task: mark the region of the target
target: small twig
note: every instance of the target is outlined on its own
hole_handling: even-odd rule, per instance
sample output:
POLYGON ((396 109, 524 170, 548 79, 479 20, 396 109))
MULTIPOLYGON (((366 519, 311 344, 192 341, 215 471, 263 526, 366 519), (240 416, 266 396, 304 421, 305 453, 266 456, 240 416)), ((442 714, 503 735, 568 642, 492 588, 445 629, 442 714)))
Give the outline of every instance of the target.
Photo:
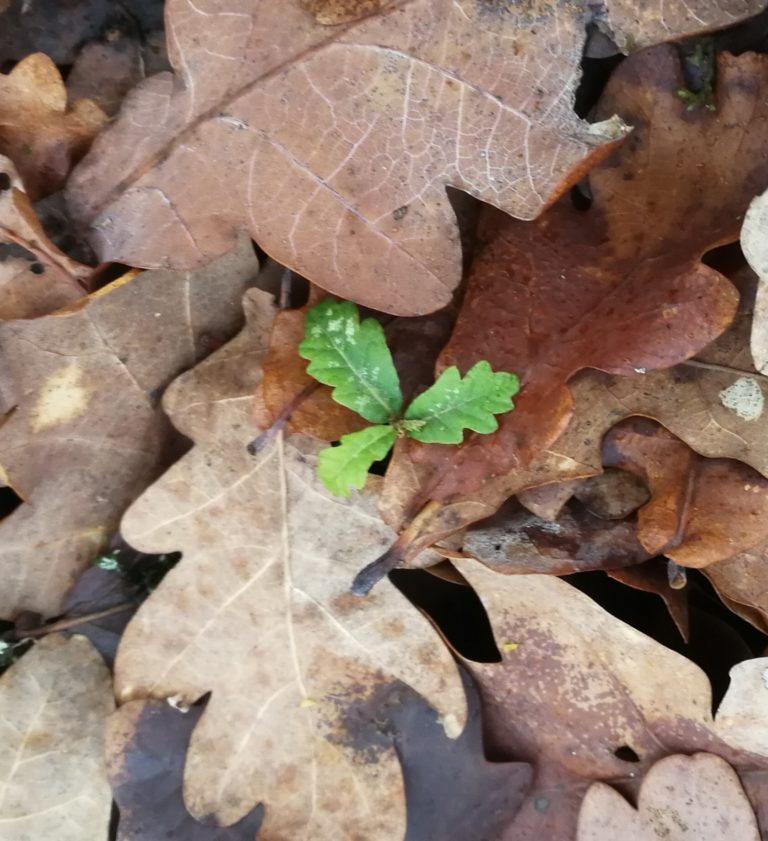
POLYGON ((678 590, 684 589, 687 584, 687 570, 671 559, 667 559, 667 570, 668 582, 671 589, 678 590))
POLYGON ((63 619, 34 628, 9 632, 15 640, 40 637, 48 634, 73 628, 87 623, 131 610, 139 605, 140 601, 132 601, 123 603, 100 611, 63 619))
POLYGON ((320 383, 315 381, 307 384, 282 410, 271 425, 247 445, 246 449, 250 455, 256 455, 264 449, 286 425, 294 412, 302 402, 306 399, 319 387, 320 383))

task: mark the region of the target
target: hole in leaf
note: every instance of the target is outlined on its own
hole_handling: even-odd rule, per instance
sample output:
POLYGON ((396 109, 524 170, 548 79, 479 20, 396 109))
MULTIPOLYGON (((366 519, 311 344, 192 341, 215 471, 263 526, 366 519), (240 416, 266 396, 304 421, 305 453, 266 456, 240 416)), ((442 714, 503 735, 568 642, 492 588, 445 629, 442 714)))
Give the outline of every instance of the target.
POLYGON ((8 516, 23 503, 23 499, 9 486, 2 486, 0 489, 0 519, 8 516))
POLYGON ((495 642, 489 619, 480 599, 472 587, 448 581, 425 570, 398 570, 390 572, 390 580, 405 597, 428 615, 452 647, 465 658, 479 662, 501 662, 501 656, 495 642))
POLYGON ((586 178, 584 181, 572 187, 570 191, 570 196, 571 202, 575 210, 580 211, 587 211, 591 208, 592 202, 592 198, 590 193, 588 184, 586 178))
POLYGON ((8 190, 11 186, 12 182, 10 177, 7 173, 3 172, 0 175, 0 192, 8 190))
POLYGON ((640 762, 640 757, 629 745, 622 745, 614 750, 614 756, 623 761, 635 763, 640 762))

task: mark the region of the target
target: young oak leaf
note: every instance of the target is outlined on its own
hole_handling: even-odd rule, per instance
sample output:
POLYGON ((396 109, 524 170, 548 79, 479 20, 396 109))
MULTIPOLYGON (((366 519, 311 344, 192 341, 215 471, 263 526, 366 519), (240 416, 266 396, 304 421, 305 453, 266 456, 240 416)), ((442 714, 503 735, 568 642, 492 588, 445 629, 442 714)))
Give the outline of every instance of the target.
POLYGON ((372 317, 361 321, 356 305, 350 302, 324 299, 307 313, 305 325, 305 338, 299 347, 299 354, 310 362, 306 371, 321 383, 334 387, 333 396, 335 401, 355 411, 370 422, 379 424, 391 421, 401 410, 402 398, 398 377, 381 325, 372 317))
POLYGON ((520 389, 517 375, 506 372, 494 372, 489 362, 484 360, 476 363, 467 373, 463 379, 455 366, 446 368, 434 384, 414 399, 405 413, 406 429, 409 436, 424 443, 462 444, 465 429, 480 433, 491 433, 497 431, 498 423, 494 415, 511 411, 514 407, 512 397, 520 389))
POLYGON ((365 484, 370 466, 375 462, 385 457, 394 443, 397 436, 397 430, 389 424, 372 426, 342 436, 340 446, 326 448, 320 452, 317 470, 317 475, 331 492, 337 496, 348 497, 351 489, 361 489, 365 484))

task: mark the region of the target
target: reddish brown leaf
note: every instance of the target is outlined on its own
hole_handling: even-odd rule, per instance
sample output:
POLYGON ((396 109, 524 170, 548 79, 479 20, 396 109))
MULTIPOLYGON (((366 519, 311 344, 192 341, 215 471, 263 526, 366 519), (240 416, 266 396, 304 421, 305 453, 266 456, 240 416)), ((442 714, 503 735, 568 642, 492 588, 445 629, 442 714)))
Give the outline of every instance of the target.
MULTIPOLYGON (((386 311, 408 314, 427 313, 447 304, 460 277, 459 238, 445 186, 456 186, 520 218, 533 218, 572 183, 624 132, 619 122, 589 126, 575 117, 572 106, 585 36, 584 4, 552 2, 503 6, 488 0, 396 0, 366 17, 329 28, 318 23, 300 0, 261 4, 247 0, 172 0, 167 7, 170 53, 179 76, 160 75, 141 85, 70 184, 70 198, 78 219, 91 227, 92 239, 103 259, 188 268, 208 261, 228 247, 237 230, 247 228, 268 254, 331 292, 386 311), (547 54, 557 55, 557 61, 540 61, 547 54)), ((603 11, 604 23, 628 49, 733 21, 761 8, 757 0, 733 0, 716 6, 705 0, 663 10, 622 0, 603 11)))
POLYGON ((78 99, 68 105, 66 87, 58 69, 51 59, 40 52, 25 58, 14 67, 9 75, 0 75, 0 152, 13 160, 20 173, 27 192, 35 199, 54 192, 62 187, 72 167, 86 152, 94 137, 106 122, 108 116, 90 99, 78 99))
MULTIPOLYGON (((537 417, 543 405, 521 393, 516 410, 503 418, 500 431, 492 436, 472 436, 462 449, 414 444, 397 448, 387 476, 383 512, 392 525, 412 524, 393 552, 406 561, 432 542, 469 523, 491 515, 506 498, 527 488, 600 473, 599 442, 612 425, 633 414, 656 417, 701 454, 741 459, 768 475, 768 440, 761 417, 731 399, 735 388, 758 393, 762 407, 768 388, 763 377, 755 376, 743 336, 750 329, 746 313, 723 338, 692 359, 666 371, 623 377, 591 371, 578 374, 565 389, 564 353, 614 347, 615 358, 589 364, 630 372, 681 347, 667 338, 666 315, 677 312, 677 341, 702 341, 717 301, 723 304, 721 329, 735 309, 735 292, 725 278, 698 262, 705 248, 738 236, 736 217, 742 213, 764 160, 752 144, 751 131, 768 132, 767 109, 754 102, 756 80, 767 77, 768 60, 761 56, 721 57, 717 114, 684 111, 675 90, 680 81, 675 55, 665 47, 628 59, 611 79, 602 106, 616 109, 637 126, 632 140, 590 175, 595 197, 591 211, 576 211, 564 201, 533 225, 493 217, 487 222, 501 231, 477 262, 475 279, 498 295, 495 301, 478 300, 470 290, 456 333, 466 355, 461 365, 487 355, 496 367, 520 370, 516 356, 542 374, 527 393, 552 386, 549 395, 556 403, 545 416, 537 417), (541 276, 541 286, 533 288, 544 309, 531 312, 538 342, 529 343, 528 302, 509 293, 509 263, 494 263, 489 254, 498 249, 508 258, 509 241, 544 244, 549 234, 552 246, 519 281, 541 276), (505 475, 502 466, 550 438, 571 413, 571 399, 577 401, 568 429, 524 470, 524 462, 505 475), (561 324, 562 333, 546 334, 547 323, 590 297, 595 295, 581 325, 561 324), (676 294, 679 284, 703 282, 687 316, 680 302, 671 306, 664 296, 676 294), (612 306, 599 288, 601 282, 615 285, 616 294, 634 292, 623 300, 625 324, 616 308, 608 322, 590 319, 606 315, 612 306), (668 183, 686 173, 690 190, 678 191, 660 214, 652 213, 668 183), (723 196, 696 178, 699 164, 721 172, 723 196), (503 343, 489 336, 506 307, 503 343), (702 148, 704 127, 721 138, 720 146, 702 148), (724 156, 721 149, 742 142, 746 153, 724 156), (558 278, 575 274, 578 296, 558 278), (670 228, 650 230, 646 219, 658 219, 670 228), (609 275, 608 268, 618 271, 622 258, 627 274, 609 275), (664 251, 664 257, 652 260, 654 248, 664 251), (592 260, 602 268, 595 275, 588 264, 592 260), (708 313, 701 319, 692 314, 703 307, 708 313), (648 333, 650 317, 660 332, 648 333), (656 80, 652 89, 637 77, 656 80), (584 242, 565 240, 580 232, 584 242), (747 123, 739 115, 743 110, 752 115, 747 123), (586 263, 582 274, 572 264, 586 263), (424 508, 430 498, 442 501, 424 508)), ((450 345, 444 361, 457 361, 450 345)))
POLYGON ((731 460, 703 458, 666 430, 651 421, 635 418, 615 427, 606 437, 603 447, 603 464, 633 471, 647 482, 652 494, 651 500, 638 512, 638 537, 649 553, 666 555, 682 566, 704 567, 760 544, 768 537, 768 480, 747 466, 731 460))
POLYGON ((298 355, 298 346, 304 336, 304 317, 307 307, 299 309, 284 310, 276 314, 269 340, 269 347, 264 362, 263 378, 257 390, 256 417, 259 426, 264 429, 269 428, 290 405, 295 401, 287 427, 289 431, 302 432, 325 441, 336 441, 344 434, 363 428, 368 423, 356 413, 334 401, 331 396, 331 389, 318 383, 306 371, 307 362, 298 355), (313 385, 317 386, 309 393, 308 389, 313 385))
POLYGON ((671 753, 706 751, 722 756, 746 780, 758 769, 768 769, 765 692, 762 682, 768 659, 760 658, 741 663, 731 671, 731 684, 716 716, 712 717, 710 685, 704 673, 693 663, 619 621, 567 583, 553 576, 500 576, 475 563, 461 561, 456 564, 477 591, 487 611, 502 658, 502 663, 464 662, 479 685, 484 704, 486 736, 497 756, 529 760, 537 767, 532 792, 502 837, 507 841, 573 841, 580 802, 590 782, 601 779, 624 787, 643 777, 656 761, 671 753))
POLYGON ((629 142, 589 175, 594 204, 589 212, 577 210, 564 199, 534 224, 525 224, 489 212, 482 231, 487 245, 474 267, 465 304, 441 363, 467 368, 484 357, 497 369, 518 371, 523 383, 516 410, 503 418, 498 434, 472 437, 446 469, 444 448, 422 448, 419 455, 439 469, 429 495, 439 499, 478 489, 487 478, 512 468, 523 469, 533 456, 557 438, 571 414, 571 397, 564 384, 580 368, 591 367, 618 375, 666 367, 692 356, 726 328, 736 313, 737 292, 723 276, 699 262, 706 249, 738 238, 738 219, 758 185, 768 180, 768 163, 753 165, 768 137, 768 108, 762 104, 761 88, 768 88, 768 59, 753 55, 719 57, 716 112, 686 110, 676 92, 684 83, 674 49, 662 46, 627 60, 614 74, 601 100, 600 114, 617 112, 636 127, 629 142), (687 187, 667 196, 667 185, 674 179, 687 187), (702 166, 714 174, 706 184, 696 176, 702 166))

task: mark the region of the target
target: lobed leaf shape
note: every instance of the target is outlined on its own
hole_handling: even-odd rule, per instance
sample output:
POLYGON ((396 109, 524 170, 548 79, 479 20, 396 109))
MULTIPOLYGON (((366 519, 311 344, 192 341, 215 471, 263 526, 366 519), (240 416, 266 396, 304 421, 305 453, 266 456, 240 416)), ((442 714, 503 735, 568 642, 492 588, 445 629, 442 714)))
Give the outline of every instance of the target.
POLYGON ((86 152, 95 136, 107 122, 107 116, 95 102, 87 98, 78 98, 68 103, 67 90, 59 69, 49 57, 40 52, 24 57, 7 75, 0 74, 0 152, 13 160, 21 175, 27 193, 35 200, 61 189, 74 165, 86 152))
POLYGON ((80 572, 107 543, 127 506, 157 475, 169 437, 169 426, 158 405, 158 396, 177 373, 208 353, 211 341, 225 341, 240 325, 242 292, 254 283, 259 268, 250 242, 243 240, 234 251, 199 272, 150 272, 127 275, 65 309, 35 319, 0 321, 0 352, 5 363, 0 371, 0 405, 8 415, 0 430, 0 482, 10 486, 25 501, 0 523, 0 567, 3 583, 0 593, 0 615, 13 616, 26 609, 48 616, 60 614, 63 599, 80 572))
POLYGON ((537 756, 537 770, 525 804, 499 837, 506 841, 545 838, 549 841, 574 841, 580 805, 591 781, 630 783, 651 770, 656 762, 671 753, 694 753, 702 751, 718 755, 737 771, 755 809, 765 821, 765 783, 768 778, 767 708, 763 701, 765 686, 759 686, 768 664, 766 657, 747 660, 732 668, 730 687, 713 716, 710 684, 705 673, 694 663, 619 620, 567 582, 550 575, 501 576, 472 561, 460 561, 455 564, 480 597, 487 612, 502 661, 494 664, 461 660, 479 687, 483 702, 486 740, 499 756, 537 756), (621 747, 632 749, 638 761, 625 760, 621 747))
POLYGON ((299 346, 299 354, 310 362, 306 371, 319 382, 333 387, 333 400, 353 410, 370 422, 379 424, 388 423, 399 413, 403 402, 398 377, 381 325, 373 318, 360 319, 358 308, 354 303, 326 298, 307 312, 305 320, 305 337, 299 346))
POLYGON ((388 453, 397 438, 397 431, 391 425, 374 425, 358 431, 342 436, 339 446, 326 448, 319 453, 317 475, 334 495, 344 497, 349 496, 351 489, 359 489, 363 487, 368 478, 368 470, 374 462, 384 458, 388 453))
POLYGON ((768 140, 768 101, 759 91, 768 89, 768 61, 761 55, 718 56, 717 110, 688 112, 675 92, 682 82, 676 53, 664 46, 627 59, 612 75, 599 107, 618 112, 636 127, 629 141, 589 175, 594 202, 588 211, 574 209, 569 200, 561 202, 534 223, 522 224, 490 211, 484 225, 485 244, 475 262, 461 317, 441 361, 467 367, 483 357, 496 368, 518 371, 522 382, 515 412, 502 417, 497 434, 470 437, 457 452, 418 443, 397 448, 385 486, 388 521, 402 528, 430 498, 437 502, 400 544, 401 557, 411 556, 444 533, 491 514, 512 493, 544 483, 600 473, 599 435, 632 413, 656 418, 702 454, 740 459, 768 476, 768 451, 762 422, 766 380, 756 375, 742 341, 731 336, 713 352, 708 345, 735 318, 738 295, 729 280, 700 261, 703 251, 738 238, 738 220, 762 180, 768 181, 768 162, 759 152, 768 140), (697 177, 702 166, 719 173, 716 190, 697 177), (672 178, 687 188, 670 194, 667 188, 672 178), (610 373, 574 374, 583 365, 610 373))
MULTIPOLYGON (((482 0, 402 0, 368 4, 369 14, 329 27, 318 23, 302 0, 275 3, 246 0, 168 0, 166 14, 169 54, 177 75, 160 74, 139 85, 69 184, 69 201, 77 220, 86 227, 102 260, 117 260, 133 265, 187 268, 205 263, 229 247, 237 230, 246 229, 273 258, 335 294, 384 311, 414 315, 446 305, 461 276, 460 240, 445 186, 457 187, 520 218, 533 219, 624 134, 619 122, 591 126, 576 117, 572 108, 585 37, 585 21, 596 13, 587 2, 499 3, 482 0)), ((618 0, 600 11, 600 26, 611 29, 621 48, 630 50, 730 23, 763 10, 760 0, 697 0, 675 5, 618 0)))
POLYGON ((391 541, 393 535, 376 513, 376 482, 344 501, 324 489, 316 474, 316 444, 300 436, 288 438, 278 435, 251 460, 245 446, 254 436, 252 405, 271 321, 271 310, 261 301, 253 301, 245 331, 175 383, 163 403, 174 424, 195 442, 193 448, 135 502, 123 519, 121 531, 130 544, 149 552, 182 551, 182 558, 140 608, 125 632, 115 665, 117 694, 121 701, 175 696, 188 704, 211 692, 210 701, 192 736, 185 766, 185 799, 191 814, 229 825, 263 801, 266 813, 260 834, 266 839, 328 838, 391 841, 405 834, 404 784, 391 739, 383 739, 379 715, 385 715, 384 699, 406 682, 436 710, 448 736, 457 737, 465 719, 466 699, 456 665, 429 622, 391 585, 381 586, 369 601, 349 595, 349 582, 358 567, 391 541))
POLYGON ((662 837, 670 841, 719 841, 726 835, 746 841, 760 841, 761 835, 753 808, 735 771, 721 757, 706 753, 697 753, 691 756, 673 755, 657 761, 643 780, 639 793, 637 808, 632 807, 622 795, 605 783, 595 783, 588 790, 579 814, 576 841, 601 841, 613 837, 633 841, 648 841, 662 837))
POLYGON ((455 365, 444 369, 434 384, 412 401, 405 413, 405 421, 416 422, 407 427, 408 436, 425 443, 460 444, 464 437, 464 429, 487 434, 495 431, 499 425, 494 415, 511 411, 514 407, 512 397, 520 389, 517 375, 505 372, 494 372, 487 361, 481 360, 470 368, 463 379, 455 365))

